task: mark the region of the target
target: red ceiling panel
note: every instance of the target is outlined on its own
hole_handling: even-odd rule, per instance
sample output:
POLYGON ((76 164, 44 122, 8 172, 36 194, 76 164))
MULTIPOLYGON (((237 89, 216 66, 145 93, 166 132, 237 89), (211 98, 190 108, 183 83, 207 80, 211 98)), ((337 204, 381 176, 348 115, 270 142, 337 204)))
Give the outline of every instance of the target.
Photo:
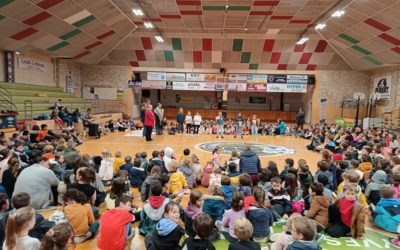
POLYGON ((143 25, 145 23, 140 21, 139 21, 135 21, 133 22, 137 25, 143 25))
POLYGON ((301 24, 308 24, 313 21, 311 20, 291 20, 290 23, 301 24))
POLYGON ((98 36, 96 37, 100 40, 101 40, 105 38, 114 34, 116 32, 112 30, 110 31, 109 31, 98 36))
POLYGON ((211 39, 206 38, 202 39, 202 45, 203 51, 212 51, 212 39, 211 39))
POLYGON ((387 26, 384 24, 372 18, 370 18, 364 21, 364 22, 369 25, 375 28, 384 32, 385 32, 391 29, 389 26, 387 26))
POLYGON ((325 40, 319 40, 319 41, 314 51, 315 52, 324 52, 328 44, 327 43, 325 40))
POLYGON ((254 1, 253 6, 275 6, 279 4, 279 0, 273 1, 275 0, 271 0, 267 1, 254 1))
POLYGON ((264 43, 263 51, 266 52, 272 52, 273 50, 274 45, 275 41, 274 39, 266 39, 264 43))
POLYGON ((193 51, 193 62, 202 62, 202 52, 200 51, 193 51))
POLYGON ((269 19, 274 20, 289 20, 293 18, 293 16, 271 16, 271 18, 269 19))
POLYGON ((379 37, 386 41, 391 43, 397 46, 400 45, 400 40, 388 34, 384 33, 383 33, 379 35, 379 37))
POLYGON ((181 15, 202 15, 202 11, 200 10, 184 10, 180 11, 181 15))
POLYGON ((102 44, 102 42, 101 41, 97 41, 85 47, 85 49, 87 49, 88 50, 98 46, 102 44))
POLYGON ((146 50, 151 50, 153 49, 152 44, 151 38, 149 37, 142 37, 141 39, 143 47, 146 50))
POLYGON ((176 1, 177 5, 186 5, 199 6, 201 5, 201 1, 199 0, 178 0, 176 1))
POLYGON ((310 64, 308 66, 307 64, 306 70, 316 70, 317 66, 318 65, 310 64))
POLYGON ((250 15, 254 16, 263 15, 270 15, 274 12, 270 11, 252 11, 251 10, 250 15))
POLYGON ((73 59, 78 59, 85 56, 85 55, 90 54, 90 51, 85 51, 73 57, 73 59))
POLYGON ((311 58, 312 54, 313 53, 303 53, 299 61, 299 64, 308 64, 311 58))
POLYGON ((21 40, 39 31, 33 28, 28 28, 24 30, 11 36, 10 38, 17 40, 21 40))
POLYGON ((286 64, 279 64, 277 68, 277 70, 286 70, 288 65, 286 64))
POLYGON ((142 20, 145 22, 160 22, 163 21, 159 18, 143 18, 142 20))
POLYGON ((400 48, 399 47, 395 47, 395 48, 390 49, 395 52, 400 54, 400 48))
POLYGON ((160 15, 161 18, 168 19, 178 19, 182 17, 179 15, 169 15, 163 14, 165 15, 160 15))
POLYGON ((52 15, 45 11, 44 11, 23 21, 23 23, 28 24, 26 25, 31 25, 31 26, 41 22, 47 19, 52 16, 52 15))
POLYGON ((135 50, 135 53, 138 61, 146 61, 146 59, 145 55, 144 50, 135 50))
POLYGON ((281 52, 273 52, 271 55, 271 57, 269 63, 272 64, 279 64, 280 59, 281 55, 281 52))
POLYGON ((306 45, 306 43, 305 43, 301 45, 297 45, 296 43, 296 46, 295 46, 293 51, 296 52, 303 52, 306 45))
POLYGON ((37 6, 42 7, 40 8, 46 9, 50 8, 64 1, 65 0, 44 0, 42 1, 38 3, 37 2, 37 6))
POLYGON ((129 64, 133 67, 139 67, 139 63, 136 61, 130 61, 129 64))

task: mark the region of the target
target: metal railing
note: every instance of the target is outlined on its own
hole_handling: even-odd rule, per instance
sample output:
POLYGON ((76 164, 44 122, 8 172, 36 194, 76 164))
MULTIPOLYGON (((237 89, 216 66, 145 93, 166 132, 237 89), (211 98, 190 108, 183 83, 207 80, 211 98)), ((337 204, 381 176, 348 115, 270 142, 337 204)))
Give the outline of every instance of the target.
POLYGON ((377 115, 371 118, 372 122, 370 127, 374 127, 383 128, 394 131, 396 131, 400 132, 400 109, 396 109, 389 112, 385 112, 377 115))
POLYGON ((32 120, 33 118, 33 104, 31 100, 25 100, 24 103, 24 119, 27 120, 32 120), (29 113, 29 117, 28 115, 29 113))
POLYGON ((17 108, 15 104, 13 103, 12 96, 11 92, 4 88, 0 87, 0 111, 10 111, 17 112, 17 108))

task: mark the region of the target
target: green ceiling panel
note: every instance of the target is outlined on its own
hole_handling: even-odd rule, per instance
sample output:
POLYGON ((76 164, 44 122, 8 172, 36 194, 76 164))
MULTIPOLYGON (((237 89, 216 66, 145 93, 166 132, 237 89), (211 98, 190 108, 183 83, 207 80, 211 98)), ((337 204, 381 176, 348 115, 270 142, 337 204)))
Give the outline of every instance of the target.
POLYGON ((62 42, 61 42, 46 49, 50 51, 55 51, 59 49, 68 45, 69 43, 65 41, 64 41, 62 42))
POLYGON ((360 41, 344 33, 343 33, 338 36, 345 40, 354 44, 356 44, 360 42, 360 41))
POLYGON ((241 59, 241 63, 248 63, 250 62, 251 52, 242 52, 241 59))
POLYGON ((233 44, 233 49, 231 50, 236 51, 242 51, 243 39, 234 39, 233 44))
POLYGON ((0 0, 0 8, 5 6, 15 1, 13 0, 0 0))
POLYGON ((250 64, 249 66, 249 70, 257 70, 258 68, 258 64, 250 64))
POLYGON ((208 11, 206 10, 219 11, 223 10, 222 11, 226 10, 226 7, 224 6, 203 6, 203 10, 208 11))
POLYGON ((181 39, 179 38, 172 38, 172 42, 173 50, 182 50, 182 46, 181 39))
POLYGON ((373 54, 369 51, 368 50, 356 45, 353 45, 352 48, 361 53, 365 55, 368 55, 373 54))
POLYGON ((174 62, 174 60, 173 51, 164 51, 164 54, 166 62, 174 62))
POLYGON ((0 20, 4 19, 5 17, 1 15, 0 16, 0 20))
POLYGON ((385 63, 378 61, 378 60, 374 58, 369 56, 366 56, 363 58, 370 62, 376 65, 382 65, 385 63))
POLYGON ((84 25, 87 24, 92 21, 96 19, 95 16, 91 15, 78 21, 72 24, 75 25, 73 26, 80 27, 84 25))
POLYGON ((230 6, 229 5, 228 10, 237 11, 249 11, 251 8, 251 6, 230 6))
POLYGON ((77 29, 74 30, 65 34, 59 37, 62 39, 65 40, 71 39, 70 38, 79 34, 80 32, 81 34, 81 30, 77 29))

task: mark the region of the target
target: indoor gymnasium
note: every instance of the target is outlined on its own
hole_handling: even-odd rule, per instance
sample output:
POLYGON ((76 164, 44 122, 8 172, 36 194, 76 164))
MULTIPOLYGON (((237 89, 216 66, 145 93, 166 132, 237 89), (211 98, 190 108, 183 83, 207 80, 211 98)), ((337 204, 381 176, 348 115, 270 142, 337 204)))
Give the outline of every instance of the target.
POLYGON ((5 250, 62 250, 66 249, 135 250, 319 250, 396 249, 400 247, 400 153, 398 136, 400 129, 400 0, 0 0, 0 246, 5 250))

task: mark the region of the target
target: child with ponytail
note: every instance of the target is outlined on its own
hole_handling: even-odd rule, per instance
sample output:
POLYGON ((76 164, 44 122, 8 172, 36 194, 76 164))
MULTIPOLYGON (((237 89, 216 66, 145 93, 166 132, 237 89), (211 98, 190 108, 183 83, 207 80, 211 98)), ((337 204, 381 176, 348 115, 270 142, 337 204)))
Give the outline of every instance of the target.
POLYGON ((5 240, 3 244, 3 250, 38 250, 40 246, 40 242, 38 239, 30 237, 27 232, 34 227, 36 221, 35 216, 35 210, 31 207, 24 207, 17 210, 12 214, 8 218, 6 226, 6 236, 5 240))
POLYGON ((41 250, 67 250, 68 248, 67 246, 71 243, 73 243, 73 239, 74 235, 73 228, 67 223, 60 223, 55 225, 44 235, 44 236, 41 242, 40 249, 41 250))

